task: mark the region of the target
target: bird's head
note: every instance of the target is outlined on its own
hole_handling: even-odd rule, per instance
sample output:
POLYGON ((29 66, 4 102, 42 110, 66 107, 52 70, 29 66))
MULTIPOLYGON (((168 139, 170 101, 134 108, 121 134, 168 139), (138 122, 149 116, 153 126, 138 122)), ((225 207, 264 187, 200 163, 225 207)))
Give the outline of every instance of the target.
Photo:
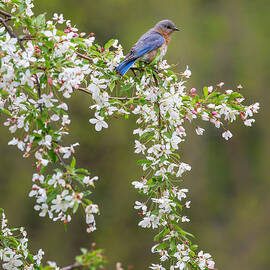
POLYGON ((164 33, 167 35, 169 35, 175 31, 179 31, 179 30, 171 20, 161 20, 163 21, 159 21, 154 28, 159 31, 159 32, 164 33))

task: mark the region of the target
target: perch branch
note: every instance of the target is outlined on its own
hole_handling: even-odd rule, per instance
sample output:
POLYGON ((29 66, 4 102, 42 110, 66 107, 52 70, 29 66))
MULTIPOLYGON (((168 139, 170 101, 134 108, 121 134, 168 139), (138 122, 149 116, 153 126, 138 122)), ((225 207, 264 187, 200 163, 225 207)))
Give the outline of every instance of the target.
MULTIPOLYGON (((113 99, 115 99, 120 101, 124 101, 133 100, 131 99, 137 100, 141 98, 139 97, 110 97, 108 98, 112 100, 113 99)), ((84 88, 78 87, 80 88, 75 88, 73 89, 81 91, 89 95, 92 95, 91 91, 90 93, 86 88, 84 88)))

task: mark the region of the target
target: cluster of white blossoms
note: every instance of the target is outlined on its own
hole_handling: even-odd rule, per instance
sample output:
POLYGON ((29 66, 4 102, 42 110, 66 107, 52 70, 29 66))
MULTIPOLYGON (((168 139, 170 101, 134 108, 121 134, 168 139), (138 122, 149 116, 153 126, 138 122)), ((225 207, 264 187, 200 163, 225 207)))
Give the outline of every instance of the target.
MULTIPOLYGON (((186 201, 188 190, 174 185, 176 178, 181 178, 184 172, 191 170, 191 166, 181 161, 177 151, 180 143, 184 141, 186 134, 184 126, 186 121, 191 122, 201 119, 212 123, 218 128, 234 121, 240 115, 245 125, 249 126, 256 120, 247 118, 258 112, 259 107, 258 103, 248 106, 240 105, 244 100, 239 92, 228 90, 222 94, 218 92, 224 83, 219 84, 216 89, 209 87, 203 88, 203 97, 199 97, 194 88, 188 91, 185 86, 185 79, 190 78, 192 72, 187 68, 182 74, 182 78, 179 82, 177 76, 168 71, 169 65, 164 60, 154 68, 161 71, 158 75, 143 74, 140 82, 136 84, 136 96, 142 98, 145 102, 136 106, 132 112, 139 117, 136 123, 140 126, 132 133, 140 137, 135 142, 135 153, 143 155, 144 159, 138 161, 145 173, 141 180, 132 182, 135 188, 148 197, 145 202, 136 202, 134 207, 142 218, 138 225, 145 228, 159 229, 160 233, 156 236, 155 240, 160 242, 153 247, 152 251, 160 254, 161 265, 152 264, 151 269, 167 269, 162 265, 170 265, 169 269, 184 269, 189 265, 196 266, 200 269, 214 269, 214 262, 210 254, 201 252, 195 253, 195 249, 190 240, 187 236, 192 236, 181 229, 181 223, 190 221, 189 217, 183 214, 185 208, 190 208, 190 201, 186 201), (186 244, 176 245, 179 241, 186 244)), ((233 135, 226 129, 221 135, 227 140, 233 135)), ((206 130, 198 126, 194 129, 199 136, 206 130)))
MULTIPOLYGON (((135 206, 141 217, 139 226, 158 230, 152 252, 160 254, 160 264, 152 264, 151 269, 184 269, 189 266, 193 269, 214 269, 214 262, 210 254, 196 251, 197 246, 192 244, 192 235, 181 228, 183 223, 191 221, 184 212, 191 206, 187 198, 187 189, 181 186, 181 179, 184 173, 191 170, 191 166, 183 161, 177 152, 180 144, 187 136, 185 128, 186 123, 195 123, 195 133, 203 136, 205 129, 196 123, 201 120, 213 123, 216 128, 225 128, 221 136, 227 140, 233 136, 226 126, 240 117, 245 126, 251 126, 254 121, 253 115, 259 111, 259 103, 248 106, 242 104, 244 99, 240 92, 241 87, 236 91, 228 90, 222 91, 223 82, 214 87, 203 87, 202 94, 194 88, 188 90, 185 85, 186 81, 192 74, 188 67, 178 78, 165 60, 149 65, 138 63, 133 76, 126 75, 122 78, 115 72, 115 68, 123 58, 123 51, 117 40, 111 40, 102 47, 94 42, 94 34, 79 33, 77 28, 72 26, 69 20, 65 20, 62 14, 54 14, 53 19, 46 22, 44 14, 34 18, 31 8, 34 6, 30 0, 5 1, 15 16, 28 34, 20 40, 4 23, 0 31, 0 56, 1 60, 0 73, 0 112, 7 115, 4 125, 8 127, 13 136, 9 143, 18 147, 25 157, 33 156, 36 160, 34 173, 32 178, 33 184, 29 196, 36 199, 35 209, 42 217, 46 216, 55 221, 60 220, 65 223, 69 223, 80 205, 84 208, 87 233, 96 230, 95 215, 99 213, 99 207, 88 198, 98 176, 90 177, 88 170, 76 168, 75 149, 79 142, 66 146, 62 144, 63 137, 68 134, 70 122, 67 105, 62 99, 71 97, 72 93, 80 91, 88 94, 92 101, 90 107, 96 113, 89 121, 97 132, 108 127, 107 120, 111 117, 123 116, 127 119, 131 113, 136 116, 138 126, 133 133, 138 136, 135 142, 135 152, 144 158, 138 161, 145 174, 140 180, 132 182, 135 188, 147 197, 144 202, 136 201, 135 206), (58 24, 65 28, 62 32, 57 28, 58 24)), ((22 256, 14 253, 1 251, 1 257, 5 262, 9 257, 19 267, 22 256)))
MULTIPOLYGON (((4 241, 1 243, 0 254, 0 258, 3 262, 2 265, 3 269, 8 270, 17 270, 21 269, 30 270, 39 269, 44 253, 43 249, 39 249, 38 253, 35 255, 30 254, 28 248, 28 240, 26 231, 23 227, 19 228, 14 228, 10 229, 7 225, 7 220, 4 213, 0 208, 0 225, 1 223, 0 239, 4 241)), ((59 270, 59 266, 58 268, 55 263, 49 269, 59 270)))
MULTIPOLYGON (((67 104, 59 98, 57 92, 62 93, 65 98, 69 98, 71 94, 82 82, 91 70, 89 64, 85 64, 74 51, 76 44, 72 39, 78 36, 76 28, 71 27, 70 22, 66 21, 66 31, 61 35, 56 35, 56 25, 50 21, 44 24, 44 30, 39 33, 40 37, 40 42, 30 40, 25 42, 24 49, 20 48, 17 39, 10 36, 5 27, 0 28, 1 61, 0 74, 0 82, 1 94, 0 111, 8 115, 4 123, 15 137, 7 144, 17 146, 23 153, 23 157, 35 156, 36 160, 36 171, 32 179, 34 183, 28 196, 36 198, 35 210, 39 211, 40 216, 48 216, 55 221, 60 220, 66 223, 71 220, 71 214, 75 212, 80 204, 85 208, 88 228, 89 232, 96 229, 94 217, 89 223, 87 206, 97 206, 86 200, 89 193, 89 187, 84 190, 72 183, 76 181, 85 185, 83 179, 89 175, 87 170, 77 170, 65 162, 66 159, 74 158, 75 148, 80 143, 75 143, 69 146, 63 146, 61 142, 63 135, 68 135, 68 126, 71 122, 69 118, 67 104), (52 175, 46 175, 45 170, 58 161, 61 167, 56 168, 52 175), (49 58, 44 52, 50 44, 52 48, 49 58)), ((85 48, 89 46, 89 39, 84 39, 85 48)), ((28 0, 27 9, 32 5, 28 0)), ((61 24, 61 20, 56 20, 61 24)))

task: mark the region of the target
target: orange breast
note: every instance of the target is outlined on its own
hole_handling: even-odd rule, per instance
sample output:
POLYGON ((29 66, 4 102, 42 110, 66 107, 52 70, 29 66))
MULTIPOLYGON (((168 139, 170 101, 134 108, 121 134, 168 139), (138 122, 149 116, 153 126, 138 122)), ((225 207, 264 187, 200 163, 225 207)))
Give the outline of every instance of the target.
POLYGON ((165 41, 165 45, 167 46, 170 40, 170 34, 164 31, 159 30, 160 34, 164 37, 165 41))

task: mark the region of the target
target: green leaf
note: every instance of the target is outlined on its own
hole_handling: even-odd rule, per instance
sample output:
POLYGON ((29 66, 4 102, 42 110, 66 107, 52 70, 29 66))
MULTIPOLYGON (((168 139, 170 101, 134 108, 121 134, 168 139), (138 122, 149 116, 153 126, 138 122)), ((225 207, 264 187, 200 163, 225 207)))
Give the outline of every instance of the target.
POLYGON ((221 94, 218 92, 212 92, 212 93, 208 95, 208 99, 212 98, 213 97, 218 96, 221 94))
POLYGON ((137 163, 139 165, 144 164, 148 164, 149 166, 152 162, 153 161, 146 160, 138 160, 137 163))
POLYGON ((83 254, 87 254, 88 252, 89 251, 85 248, 80 248, 80 250, 82 253, 83 254))
POLYGON ((132 84, 128 84, 126 85, 120 89, 120 94, 121 94, 128 91, 132 86, 132 84))
POLYGON ((92 191, 88 190, 84 192, 83 193, 85 197, 86 197, 91 194, 92 194, 92 191))
POLYGON ((208 95, 208 87, 203 87, 203 91, 205 99, 208 95))
POLYGON ((164 132, 163 134, 170 139, 171 138, 171 134, 168 132, 164 132))
POLYGON ((46 202, 46 203, 50 203, 52 200, 56 198, 57 194, 58 193, 55 193, 51 192, 48 196, 46 202))
POLYGON ((52 149, 48 151, 48 154, 52 161, 55 163, 58 161, 58 158, 56 154, 53 149, 52 149))
POLYGON ((89 173, 87 169, 79 168, 80 169, 76 169, 75 172, 76 173, 80 173, 87 174, 88 176, 89 173))
POLYGON ((71 168, 74 169, 76 164, 76 160, 75 157, 73 157, 70 165, 71 168))
POLYGON ((77 212, 79 205, 78 201, 76 200, 74 203, 73 210, 73 214, 75 214, 77 212))
POLYGON ((178 226, 176 224, 174 227, 184 236, 191 236, 189 237, 195 238, 193 234, 190 233, 185 231, 178 226))
POLYGON ((190 249, 195 251, 196 250, 198 249, 198 245, 194 244, 195 245, 191 245, 190 248, 190 249))
POLYGON ((156 250, 160 250, 164 249, 168 247, 168 243, 162 243, 158 245, 157 245, 155 249, 156 250))
POLYGON ((162 237, 170 232, 169 228, 166 228, 164 229, 154 237, 154 241, 157 241, 162 237))
POLYGON ((33 24, 34 24, 38 27, 39 27, 45 24, 45 14, 41 14, 39 15, 33 20, 33 24))
POLYGON ((175 253, 177 249, 176 246, 175 239, 171 239, 170 246, 171 251, 172 249, 172 253, 175 253))
POLYGON ((115 81, 113 81, 111 82, 109 87, 111 92, 114 90, 115 86, 115 81))
POLYGON ((113 39, 109 40, 104 46, 105 51, 106 50, 110 48, 115 41, 115 39, 113 39))

